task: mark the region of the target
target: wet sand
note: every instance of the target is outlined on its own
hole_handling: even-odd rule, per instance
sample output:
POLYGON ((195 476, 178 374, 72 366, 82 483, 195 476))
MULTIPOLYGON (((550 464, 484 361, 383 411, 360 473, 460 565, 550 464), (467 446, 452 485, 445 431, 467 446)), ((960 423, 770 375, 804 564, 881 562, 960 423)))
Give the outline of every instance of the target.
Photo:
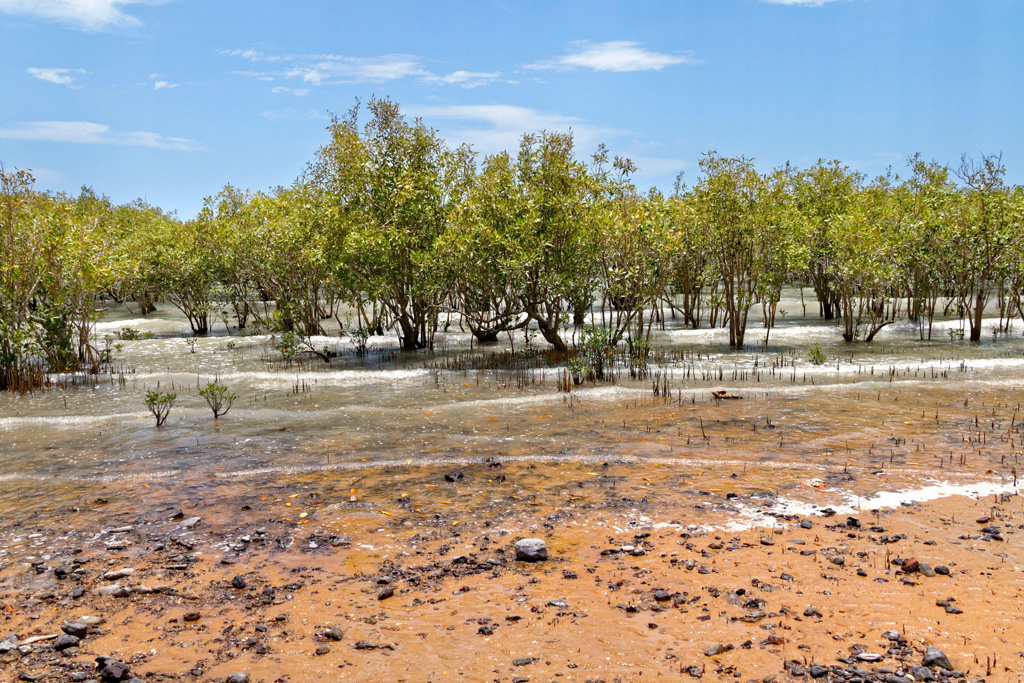
MULTIPOLYGON (((117 657, 144 681, 219 681, 243 671, 254 681, 512 681, 769 680, 810 677, 812 664, 879 672, 877 680, 911 671, 929 644, 941 648, 967 680, 1017 681, 1024 664, 1021 602, 1024 556, 1017 534, 1024 524, 1024 498, 1015 495, 955 496, 920 504, 848 514, 784 515, 772 523, 736 532, 710 528, 708 510, 668 504, 675 488, 648 467, 616 462, 592 471, 589 465, 480 463, 457 472, 440 469, 419 474, 445 499, 427 509, 425 495, 394 482, 387 508, 361 499, 363 485, 382 498, 374 478, 393 475, 369 471, 351 476, 351 487, 325 492, 319 477, 253 488, 242 499, 172 500, 172 490, 132 498, 130 511, 114 489, 79 509, 73 543, 32 550, 31 541, 2 571, 3 630, 21 641, 60 634, 62 624, 93 615, 101 619, 75 647, 55 652, 53 639, 39 640, 20 659, 16 651, 3 655, 0 676, 11 681, 24 674, 65 682, 94 674, 97 655, 117 657), (531 478, 564 483, 498 515, 471 509, 480 488, 531 478), (532 563, 515 560, 514 542, 526 536, 546 540, 550 559, 532 563), (911 557, 949 575, 904 571, 898 563, 911 557), (615 488, 599 505, 594 497, 615 488), (904 640, 886 640, 887 630, 904 640)), ((708 507, 736 501, 723 492, 705 492, 708 507)), ((821 677, 848 679, 831 670, 821 677)))

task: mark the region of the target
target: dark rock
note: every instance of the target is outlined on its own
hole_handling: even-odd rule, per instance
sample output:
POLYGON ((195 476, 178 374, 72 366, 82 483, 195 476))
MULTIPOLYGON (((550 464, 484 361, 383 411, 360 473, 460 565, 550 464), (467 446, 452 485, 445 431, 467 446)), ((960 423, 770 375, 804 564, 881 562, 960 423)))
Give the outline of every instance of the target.
POLYGON ((320 645, 315 649, 314 654, 317 656, 322 656, 328 654, 330 651, 330 647, 326 645, 320 645))
POLYGON ((247 587, 247 583, 244 577, 240 575, 236 575, 231 582, 231 587, 238 589, 244 589, 247 587))
POLYGON ((323 632, 323 636, 328 640, 335 641, 341 641, 343 637, 343 632, 339 626, 336 625, 329 628, 323 632))
POLYGON ((809 669, 808 672, 813 679, 823 678, 828 673, 828 669, 825 667, 817 664, 813 664, 809 669))
POLYGON ((378 595, 378 600, 382 601, 392 597, 394 595, 395 591, 394 587, 389 586, 381 591, 378 595))
POLYGON ((61 651, 74 647, 78 647, 80 640, 79 636, 69 635, 65 633, 58 636, 54 643, 54 650, 61 651))
POLYGON ((192 622, 199 621, 201 617, 200 612, 196 611, 186 612, 183 616, 183 620, 186 622, 192 622))
POLYGON ((936 574, 946 576, 950 575, 950 570, 947 566, 943 565, 937 565, 934 569, 936 574))
POLYGON ((86 637, 88 628, 85 624, 74 622, 66 622, 60 627, 65 634, 81 638, 86 637))
POLYGON ((902 566, 902 571, 908 574, 917 572, 920 568, 919 561, 915 558, 907 558, 907 559, 903 561, 902 566))
POLYGON ((98 668, 98 672, 103 683, 121 683, 129 678, 130 667, 126 664, 117 659, 104 656, 97 657, 98 668))
POLYGON ((945 653, 939 649, 933 646, 929 646, 922 660, 922 665, 930 669, 937 668, 945 669, 947 671, 952 671, 953 667, 949 659, 945 653))
POLYGON ((813 522, 809 521, 811 520, 804 519, 800 521, 799 526, 804 529, 811 529, 813 526, 813 522))
POLYGON ((911 672, 915 680, 920 681, 931 681, 935 680, 935 676, 927 667, 915 666, 911 668, 911 672))
POLYGON ((462 471, 455 471, 445 475, 445 482, 456 482, 460 481, 464 479, 464 475, 462 471))
POLYGON ((516 557, 517 560, 530 562, 537 561, 542 561, 548 559, 548 549, 546 543, 542 539, 534 538, 527 538, 517 541, 515 545, 516 557))
POLYGON ((241 672, 230 674, 225 680, 225 683, 249 683, 250 678, 248 673, 241 672))
POLYGON ((810 606, 803 611, 803 616, 810 618, 822 618, 822 613, 816 607, 810 606))

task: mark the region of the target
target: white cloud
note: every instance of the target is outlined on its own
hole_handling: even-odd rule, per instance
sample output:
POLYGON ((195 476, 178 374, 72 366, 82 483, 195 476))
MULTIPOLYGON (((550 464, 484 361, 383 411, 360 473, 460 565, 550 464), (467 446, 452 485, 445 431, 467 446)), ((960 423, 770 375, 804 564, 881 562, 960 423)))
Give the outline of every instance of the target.
POLYGON ((29 74, 41 80, 52 83, 62 85, 70 85, 74 82, 72 74, 77 74, 86 73, 80 69, 56 68, 44 68, 30 67, 26 70, 29 74))
POLYGON ((0 139, 87 144, 100 144, 147 147, 156 149, 182 151, 200 151, 204 148, 200 144, 184 138, 164 136, 153 132, 113 132, 108 125, 84 121, 38 121, 25 123, 11 128, 0 128, 0 139))
POLYGON ((165 80, 158 80, 154 82, 154 90, 171 89, 177 88, 181 85, 178 83, 171 83, 165 80))
POLYGON ((293 94, 297 96, 304 96, 310 93, 310 89, 307 88, 295 89, 283 86, 277 86, 272 89, 273 93, 277 94, 288 93, 293 94))
POLYGON ((424 67, 419 57, 405 54, 390 54, 374 57, 355 57, 331 54, 311 55, 268 55, 251 48, 218 51, 221 55, 240 58, 248 61, 269 63, 280 62, 288 65, 281 71, 238 71, 234 73, 266 81, 281 79, 299 79, 313 86, 346 83, 381 83, 409 78, 417 78, 423 83, 434 85, 453 85, 465 88, 473 88, 490 84, 502 75, 498 72, 458 70, 442 75, 436 74, 424 67))
POLYGON ((126 13, 123 8, 129 5, 138 4, 150 5, 159 4, 167 0, 0 0, 0 12, 17 15, 25 15, 67 24, 85 31, 97 32, 112 29, 121 29, 138 27, 142 24, 138 18, 126 13))
POLYGON ((542 131, 565 132, 572 131, 577 149, 586 155, 600 143, 627 133, 626 131, 592 125, 578 118, 541 112, 530 108, 512 105, 451 105, 451 106, 411 108, 411 113, 429 123, 442 120, 453 124, 438 126, 442 134, 453 144, 467 143, 483 153, 493 153, 505 150, 517 150, 522 133, 542 131))
POLYGON ((462 70, 458 70, 449 74, 441 76, 431 75, 424 77, 425 82, 441 85, 457 85, 461 87, 469 89, 489 84, 501 76, 500 72, 473 72, 462 70))
POLYGON ((339 56, 327 54, 310 57, 315 61, 311 64, 297 66, 285 72, 287 78, 301 77, 302 81, 317 85, 328 83, 380 82, 396 80, 411 76, 427 76, 431 74, 421 66, 418 58, 413 56, 394 54, 368 58, 339 56))
POLYGON ((660 70, 669 66, 681 64, 698 64, 703 63, 690 52, 683 55, 676 55, 654 52, 641 47, 640 43, 632 41, 612 41, 592 44, 586 41, 582 41, 575 44, 579 49, 571 53, 526 66, 533 69, 573 70, 579 68, 586 68, 598 71, 625 72, 660 70))
POLYGON ((796 5, 803 6, 821 6, 837 0, 761 0, 762 2, 766 2, 771 4, 786 5, 792 6, 796 5))

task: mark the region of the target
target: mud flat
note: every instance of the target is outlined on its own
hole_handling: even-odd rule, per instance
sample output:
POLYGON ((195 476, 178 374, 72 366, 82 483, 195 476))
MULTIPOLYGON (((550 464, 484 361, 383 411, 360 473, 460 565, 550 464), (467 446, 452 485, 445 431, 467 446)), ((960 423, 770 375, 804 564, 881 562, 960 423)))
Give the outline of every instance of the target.
MULTIPOLYGON (((0 598, 3 608, 0 675, 4 680, 283 681, 445 681, 840 680, 903 683, 912 679, 1017 680, 1024 666, 1022 617, 1024 501, 1010 484, 968 486, 943 497, 923 488, 879 498, 872 510, 806 505, 800 512, 778 496, 744 493, 741 474, 735 492, 705 491, 691 499, 662 468, 623 462, 510 464, 491 459, 458 470, 422 469, 414 481, 380 469, 349 473, 332 489, 318 473, 266 484, 246 482, 246 494, 176 501, 173 489, 138 497, 114 487, 93 492, 89 507, 50 510, 76 522, 67 528, 34 527, 30 519, 7 532, 0 598), (521 490, 502 508, 481 504, 479 488, 550 480, 560 485, 521 490), (514 543, 523 538, 542 538, 549 552, 546 561, 518 561, 514 543)), ((819 479, 807 495, 827 502, 832 484, 819 479)))

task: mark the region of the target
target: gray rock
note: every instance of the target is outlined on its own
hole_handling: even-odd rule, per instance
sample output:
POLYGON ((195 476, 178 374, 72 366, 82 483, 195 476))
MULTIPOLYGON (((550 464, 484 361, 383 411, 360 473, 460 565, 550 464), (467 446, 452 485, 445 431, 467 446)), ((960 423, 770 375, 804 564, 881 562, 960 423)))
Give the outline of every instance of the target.
POLYGON ((18 649, 19 642, 17 636, 14 634, 10 634, 0 641, 0 654, 4 654, 18 649))
POLYGON ((933 646, 929 646, 922 660, 922 666, 930 668, 941 668, 952 672, 953 667, 949 659, 945 653, 939 649, 933 646))
POLYGON ((820 610, 812 606, 810 606, 803 611, 803 616, 810 618, 820 618, 823 616, 820 610))
POLYGON ((323 636, 328 640, 335 641, 341 641, 343 637, 343 632, 339 626, 336 625, 331 627, 323 632, 323 636))
POLYGON ((178 525, 186 529, 193 529, 197 527, 201 524, 202 520, 201 518, 196 516, 197 517, 190 517, 183 520, 178 525))
POLYGON ((103 576, 104 579, 110 581, 116 581, 120 579, 129 577, 135 573, 135 568, 123 568, 117 570, 106 572, 103 576))
POLYGON ((86 637, 88 628, 86 624, 75 622, 65 622, 61 627, 62 631, 66 634, 80 638, 86 637))
POLYGON ((530 562, 548 560, 548 549, 545 541, 537 538, 524 538, 515 543, 516 557, 517 560, 530 562))
POLYGON ((935 680, 935 676, 928 668, 919 666, 911 667, 911 672, 915 680, 920 681, 930 681, 935 680))
POLYGON ((60 635, 54 642, 54 650, 62 651, 74 647, 78 647, 80 641, 79 637, 65 633, 60 635))
POLYGON ((249 683, 250 678, 247 673, 240 672, 229 675, 226 679, 226 683, 249 683))
POLYGON ((919 570, 921 574, 927 577, 936 577, 936 572, 927 562, 919 561, 919 570))
POLYGON ((704 651, 705 656, 712 657, 727 652, 732 649, 732 646, 728 646, 721 643, 717 643, 706 648, 704 651))

